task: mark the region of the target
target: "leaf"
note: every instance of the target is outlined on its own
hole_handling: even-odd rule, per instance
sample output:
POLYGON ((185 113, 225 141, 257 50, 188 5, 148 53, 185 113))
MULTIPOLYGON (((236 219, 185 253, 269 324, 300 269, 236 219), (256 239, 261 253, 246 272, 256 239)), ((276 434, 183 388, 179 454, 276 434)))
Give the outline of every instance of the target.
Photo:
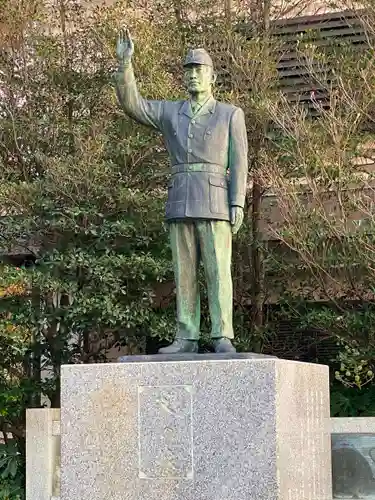
POLYGON ((10 476, 14 478, 16 476, 18 468, 18 463, 16 458, 14 456, 13 458, 10 462, 9 472, 10 476))

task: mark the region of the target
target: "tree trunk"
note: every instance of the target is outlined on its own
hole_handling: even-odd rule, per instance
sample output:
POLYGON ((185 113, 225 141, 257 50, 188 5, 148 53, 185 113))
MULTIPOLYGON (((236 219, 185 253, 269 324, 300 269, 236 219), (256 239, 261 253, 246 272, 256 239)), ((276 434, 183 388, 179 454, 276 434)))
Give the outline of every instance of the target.
MULTIPOLYGON (((251 208, 251 227, 252 237, 250 262, 252 271, 252 322, 255 334, 260 333, 264 322, 264 270, 263 261, 264 257, 263 250, 263 243, 261 237, 260 228, 261 206, 263 194, 263 186, 258 171, 258 159, 254 158, 253 164, 254 168, 253 173, 252 199, 251 208)), ((270 2, 267 0, 258 5, 258 13, 261 17, 261 21, 256 28, 261 32, 265 42, 265 50, 268 50, 267 43, 267 39, 269 35, 270 19, 270 2)), ((264 126, 259 137, 258 152, 259 154, 264 143, 269 124, 264 122, 264 126)), ((262 348, 260 336, 256 335, 259 340, 255 342, 254 349, 256 352, 260 352, 262 348)))

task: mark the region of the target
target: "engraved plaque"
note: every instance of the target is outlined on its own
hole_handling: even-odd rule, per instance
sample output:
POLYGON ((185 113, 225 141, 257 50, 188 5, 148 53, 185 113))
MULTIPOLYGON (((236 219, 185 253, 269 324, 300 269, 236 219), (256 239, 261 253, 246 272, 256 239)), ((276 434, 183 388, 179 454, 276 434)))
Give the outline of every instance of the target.
POLYGON ((333 498, 338 499, 351 498, 371 500, 375 500, 375 435, 370 433, 331 434, 332 450, 332 470, 333 498))
POLYGON ((139 450, 139 478, 144 479, 193 479, 193 432, 192 421, 193 411, 192 386, 139 386, 138 391, 138 428, 139 450))

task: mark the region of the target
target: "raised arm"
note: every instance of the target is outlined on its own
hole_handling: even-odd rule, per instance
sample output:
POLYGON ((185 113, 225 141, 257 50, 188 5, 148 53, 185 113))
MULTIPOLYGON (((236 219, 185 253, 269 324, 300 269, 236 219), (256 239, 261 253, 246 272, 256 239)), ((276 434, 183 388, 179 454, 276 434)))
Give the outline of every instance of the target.
POLYGON ((133 69, 132 64, 132 58, 134 51, 134 45, 128 30, 121 30, 117 42, 116 52, 119 65, 115 75, 116 89, 117 96, 120 104, 125 113, 137 121, 143 124, 154 128, 161 131, 162 127, 164 101, 151 101, 142 98, 138 91, 133 69))

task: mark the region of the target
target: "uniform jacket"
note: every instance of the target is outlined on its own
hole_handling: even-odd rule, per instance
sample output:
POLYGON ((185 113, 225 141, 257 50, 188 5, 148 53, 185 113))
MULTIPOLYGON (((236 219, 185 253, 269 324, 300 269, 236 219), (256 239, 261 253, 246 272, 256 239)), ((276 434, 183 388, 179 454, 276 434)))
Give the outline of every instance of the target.
POLYGON ((143 99, 138 92, 133 70, 131 64, 116 75, 117 93, 121 105, 126 114, 143 124, 151 127, 161 132, 171 161, 172 175, 168 187, 168 199, 166 207, 166 220, 194 218, 230 220, 230 206, 244 207, 248 167, 247 160, 248 144, 243 110, 233 105, 218 102, 212 96, 196 114, 192 113, 190 101, 156 101, 143 99))

